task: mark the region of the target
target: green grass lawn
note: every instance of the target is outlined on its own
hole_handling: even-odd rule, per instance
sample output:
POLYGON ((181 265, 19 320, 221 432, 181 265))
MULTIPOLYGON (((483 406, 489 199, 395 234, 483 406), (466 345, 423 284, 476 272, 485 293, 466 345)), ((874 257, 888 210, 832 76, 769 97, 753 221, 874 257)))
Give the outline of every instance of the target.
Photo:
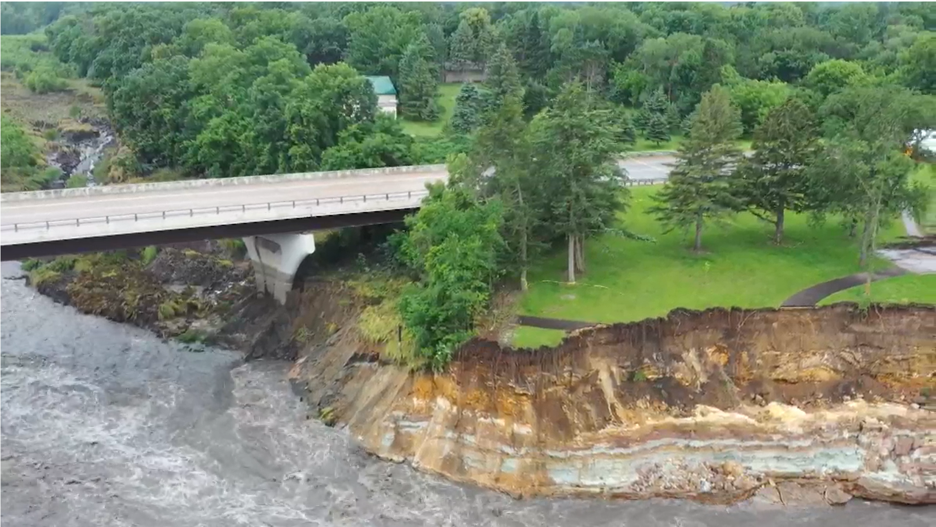
MULTIPOLYGON (((871 301, 886 303, 907 303, 916 302, 936 304, 936 273, 926 275, 905 275, 871 283, 871 301)), ((826 305, 844 301, 858 302, 864 299, 865 293, 865 286, 861 285, 832 295, 819 302, 820 305, 826 305)))
MULTIPOLYGON (((635 152, 656 151, 672 151, 677 150, 684 139, 683 135, 673 135, 669 141, 658 144, 638 135, 637 141, 630 150, 635 152)), ((748 139, 737 140, 738 147, 744 150, 750 150, 752 141, 748 139)))
MULTIPOLYGON (((530 289, 519 305, 522 314, 596 322, 625 322, 664 315, 676 307, 699 309, 717 306, 774 307, 796 292, 809 286, 859 271, 856 244, 844 235, 844 230, 834 221, 817 228, 808 227, 805 215, 788 215, 784 246, 776 247, 771 242, 772 227, 747 214, 738 215, 724 226, 709 225, 703 235, 706 254, 694 255, 689 248, 691 239, 682 232, 663 234, 660 225, 646 211, 658 187, 638 187, 632 189, 631 209, 622 217, 630 231, 655 237, 654 243, 605 236, 589 241, 586 247, 587 272, 574 287, 564 284, 566 253, 559 249, 530 271, 530 289)), ((515 339, 517 346, 533 346, 557 343, 563 332, 522 327, 518 329, 515 339)), ((880 243, 903 235, 902 224, 896 220, 881 231, 880 243)), ((892 265, 885 260, 875 260, 874 265, 879 268, 892 265)))
POLYGON ((462 83, 446 83, 438 85, 437 100, 440 106, 440 114, 438 120, 431 122, 425 122, 411 121, 401 117, 402 126, 404 130, 411 135, 433 137, 440 135, 444 127, 450 119, 455 107, 455 99, 459 92, 462 83))
POLYGON ((921 228, 925 233, 936 234, 936 165, 932 164, 920 164, 913 174, 912 179, 929 186, 929 204, 921 222, 921 228))

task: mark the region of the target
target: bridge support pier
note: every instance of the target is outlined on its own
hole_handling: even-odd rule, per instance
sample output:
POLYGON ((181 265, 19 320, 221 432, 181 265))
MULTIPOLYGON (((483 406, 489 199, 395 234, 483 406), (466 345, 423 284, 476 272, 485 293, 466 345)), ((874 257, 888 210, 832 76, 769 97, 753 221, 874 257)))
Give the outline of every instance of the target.
POLYGON ((252 236, 243 238, 255 272, 255 279, 259 292, 270 293, 280 304, 285 304, 288 294, 293 289, 293 282, 300 265, 304 259, 315 251, 314 238, 312 234, 271 234, 259 236, 252 236))

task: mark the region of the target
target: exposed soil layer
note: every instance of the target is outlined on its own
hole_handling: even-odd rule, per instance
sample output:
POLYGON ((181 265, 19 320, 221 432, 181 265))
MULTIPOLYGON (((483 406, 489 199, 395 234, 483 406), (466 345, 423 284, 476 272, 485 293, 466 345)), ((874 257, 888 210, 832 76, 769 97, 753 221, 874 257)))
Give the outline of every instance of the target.
POLYGON ((812 309, 675 311, 665 318, 580 330, 555 348, 516 350, 478 339, 463 347, 445 374, 413 373, 363 357, 353 332, 337 332, 328 345, 311 348, 293 371, 324 419, 349 428, 369 451, 395 461, 407 460, 421 469, 518 495, 595 495, 631 498, 678 497, 717 502, 736 501, 760 493, 783 496, 781 484, 813 489, 828 503, 842 503, 852 495, 907 503, 936 503, 936 400, 936 307, 926 306, 858 308, 851 304, 812 309))

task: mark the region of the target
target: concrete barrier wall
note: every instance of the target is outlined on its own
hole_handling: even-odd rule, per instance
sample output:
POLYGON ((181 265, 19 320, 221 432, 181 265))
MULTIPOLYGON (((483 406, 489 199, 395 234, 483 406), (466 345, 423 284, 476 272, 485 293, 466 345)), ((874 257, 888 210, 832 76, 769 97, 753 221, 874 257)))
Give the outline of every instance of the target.
POLYGON ((161 192, 194 188, 227 187, 232 186, 307 180, 308 181, 351 178, 381 175, 437 172, 446 170, 446 165, 426 165, 349 170, 240 177, 236 178, 203 179, 168 182, 114 185, 26 192, 5 193, 0 196, 0 202, 7 202, 92 196, 131 193, 161 192))

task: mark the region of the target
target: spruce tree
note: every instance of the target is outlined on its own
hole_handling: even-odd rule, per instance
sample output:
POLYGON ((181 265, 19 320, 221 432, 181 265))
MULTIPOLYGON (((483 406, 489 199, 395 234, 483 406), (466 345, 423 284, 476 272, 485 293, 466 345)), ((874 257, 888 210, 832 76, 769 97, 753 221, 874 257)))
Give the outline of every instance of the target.
POLYGON ((809 207, 809 184, 807 170, 815 154, 818 143, 818 133, 810 111, 804 104, 795 99, 791 99, 768 113, 763 124, 756 130, 753 143, 754 154, 748 159, 744 160, 735 172, 732 183, 734 192, 743 207, 759 218, 773 223, 775 227, 774 243, 781 244, 783 236, 785 212, 789 210, 801 212, 809 207))
POLYGON ((451 35, 449 57, 453 65, 456 69, 463 70, 473 61, 475 53, 475 40, 473 32, 467 21, 462 20, 459 24, 455 32, 451 35))
POLYGON ((646 132, 646 137, 658 146, 662 143, 670 140, 669 127, 667 121, 663 115, 654 113, 650 117, 646 132))
POLYGON ((480 125, 483 109, 483 100, 481 94, 474 84, 468 83, 463 83, 455 102, 455 107, 450 124, 453 131, 460 134, 467 134, 472 132, 480 125))
POLYGON ((520 93, 522 102, 522 86, 516 64, 509 50, 502 44, 490 60, 487 69, 487 77, 485 84, 490 94, 488 103, 493 107, 499 107, 506 96, 513 93, 520 93))
POLYGON ((728 92, 720 86, 716 86, 704 95, 694 115, 692 128, 688 139, 682 143, 678 152, 676 165, 663 189, 653 197, 657 204, 649 209, 668 230, 694 227, 694 251, 701 252, 703 227, 707 221, 721 217, 739 207, 731 192, 729 170, 737 163, 740 153, 734 142, 741 133, 740 112, 731 105, 728 92))
POLYGON ((433 54, 431 45, 425 35, 421 36, 407 47, 400 61, 400 98, 401 114, 409 119, 425 121, 435 120, 438 116, 438 106, 435 100, 438 80, 438 75, 432 60, 433 54))

